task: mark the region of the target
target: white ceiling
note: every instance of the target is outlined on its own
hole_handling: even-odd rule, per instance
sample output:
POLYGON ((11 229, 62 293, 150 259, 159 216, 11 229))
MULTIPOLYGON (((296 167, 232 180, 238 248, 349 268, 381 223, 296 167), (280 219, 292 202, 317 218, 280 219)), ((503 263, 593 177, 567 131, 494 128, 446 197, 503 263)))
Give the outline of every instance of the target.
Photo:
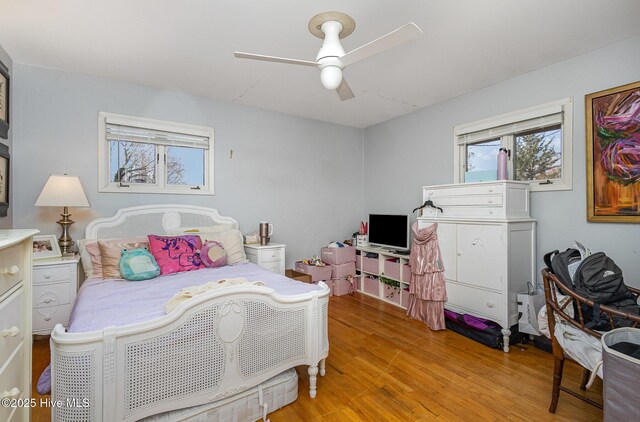
POLYGON ((326 0, 225 0, 55 0, 0 0, 0 43, 16 62, 116 79, 360 128, 369 126, 412 111, 640 34, 640 1, 636 0, 326 0), (341 103, 335 93, 322 89, 317 69, 272 63, 234 59, 235 50, 310 60, 314 60, 322 41, 308 33, 307 22, 317 13, 332 10, 347 13, 357 21, 354 33, 343 41, 344 50, 349 51, 411 21, 420 26, 425 33, 417 40, 348 67, 344 73, 357 98, 341 103))

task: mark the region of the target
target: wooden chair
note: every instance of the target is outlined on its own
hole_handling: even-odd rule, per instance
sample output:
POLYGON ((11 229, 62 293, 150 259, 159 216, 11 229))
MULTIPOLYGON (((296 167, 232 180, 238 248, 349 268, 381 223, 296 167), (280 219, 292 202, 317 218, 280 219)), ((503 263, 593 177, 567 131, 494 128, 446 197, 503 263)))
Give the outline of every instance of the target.
MULTIPOLYGON (((557 407, 560 391, 563 391, 571 395, 597 407, 602 408, 600 404, 584 396, 561 385, 564 364, 565 360, 575 361, 565 354, 554 334, 556 321, 554 315, 566 323, 597 339, 601 339, 601 333, 588 328, 585 323, 584 304, 589 308, 593 308, 594 302, 568 289, 564 283, 548 269, 541 270, 543 278, 549 328, 551 337, 554 360, 554 366, 552 396, 549 412, 554 413, 557 407), (564 303, 560 304, 557 294, 559 288, 565 296, 570 297, 564 303), (571 317, 566 311, 571 306, 575 311, 575 317, 571 317)), ((600 311, 605 314, 611 329, 615 328, 614 318, 628 320, 631 327, 637 327, 640 323, 640 315, 623 313, 613 308, 600 304, 600 311)), ((584 391, 590 375, 589 369, 583 369, 583 374, 580 389, 584 391)), ((640 294, 640 290, 626 286, 636 297, 636 301, 640 294)))

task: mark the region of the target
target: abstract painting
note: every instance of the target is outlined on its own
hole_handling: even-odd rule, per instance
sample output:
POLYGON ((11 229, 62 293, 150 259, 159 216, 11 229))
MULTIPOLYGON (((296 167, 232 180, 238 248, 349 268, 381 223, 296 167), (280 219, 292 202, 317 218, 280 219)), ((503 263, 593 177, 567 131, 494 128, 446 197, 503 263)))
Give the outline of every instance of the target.
POLYGON ((599 222, 621 222, 625 223, 640 222, 640 81, 622 86, 586 95, 587 188, 587 211, 588 221, 599 222))

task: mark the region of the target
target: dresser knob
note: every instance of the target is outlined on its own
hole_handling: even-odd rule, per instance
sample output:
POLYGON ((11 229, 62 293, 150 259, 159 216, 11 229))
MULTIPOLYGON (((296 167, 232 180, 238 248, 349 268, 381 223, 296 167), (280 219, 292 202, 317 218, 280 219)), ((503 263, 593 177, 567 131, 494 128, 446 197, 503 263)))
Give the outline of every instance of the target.
POLYGON ((51 298, 47 298, 43 300, 43 302, 48 304, 48 303, 52 302, 52 299, 51 298))
POLYGON ((0 394, 0 398, 2 399, 9 398, 17 397, 20 393, 20 390, 16 387, 15 387, 10 390, 6 390, 0 394))
POLYGON ((47 316, 45 317, 44 318, 45 321, 50 321, 51 320, 51 316, 47 316))
POLYGON ((494 200, 490 199, 488 201, 489 204, 493 203, 493 201, 494 200))
POLYGON ((489 210, 489 214, 494 214, 494 210, 489 210))
POLYGON ((20 330, 17 326, 13 326, 13 327, 6 329, 5 328, 2 332, 3 337, 8 337, 6 336, 15 337, 18 333, 19 335, 20 330))
POLYGON ((462 252, 461 251, 457 251, 457 255, 460 256, 462 255, 462 252))
POLYGON ((20 269, 17 265, 13 265, 8 268, 5 268, 3 272, 5 275, 14 276, 19 273, 20 269))
POLYGON ((50 279, 51 277, 51 273, 46 273, 44 276, 45 279, 50 279))
POLYGON ((490 301, 486 303, 486 305, 488 308, 492 308, 496 305, 492 302, 490 301))
POLYGON ((495 190, 493 188, 489 188, 488 190, 489 192, 493 192, 495 190))

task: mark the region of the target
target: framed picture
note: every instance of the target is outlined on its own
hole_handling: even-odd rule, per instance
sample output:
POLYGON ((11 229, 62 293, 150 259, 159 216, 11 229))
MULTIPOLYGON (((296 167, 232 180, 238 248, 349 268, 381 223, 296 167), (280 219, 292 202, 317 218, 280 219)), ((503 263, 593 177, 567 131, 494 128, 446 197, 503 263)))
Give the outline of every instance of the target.
POLYGON ((640 81, 622 86, 586 95, 586 140, 587 162, 587 220, 593 222, 640 223, 640 81))
POLYGON ((7 216, 9 205, 9 186, 10 188, 9 179, 9 151, 7 146, 3 144, 0 144, 0 217, 4 217, 7 216))
POLYGON ((53 258, 62 256, 58 241, 55 235, 42 235, 38 236, 33 236, 33 260, 42 259, 53 258))
POLYGON ((10 79, 7 67, 0 61, 0 138, 8 139, 9 119, 9 99, 10 79))

